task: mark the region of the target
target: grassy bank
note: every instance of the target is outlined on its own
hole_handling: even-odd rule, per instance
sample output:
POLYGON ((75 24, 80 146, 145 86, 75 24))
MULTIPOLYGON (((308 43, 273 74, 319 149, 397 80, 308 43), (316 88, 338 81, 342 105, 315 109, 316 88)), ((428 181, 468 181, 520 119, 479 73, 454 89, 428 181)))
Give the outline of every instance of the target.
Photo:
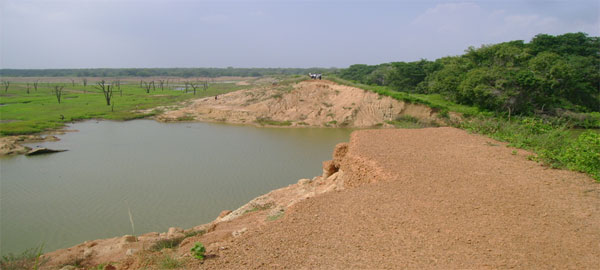
POLYGON ((8 91, 0 90, 0 135, 30 134, 63 127, 65 123, 80 120, 95 118, 117 120, 127 120, 146 117, 161 112, 157 110, 148 110, 156 107, 176 104, 189 99, 216 95, 238 90, 247 86, 237 86, 233 83, 218 83, 210 84, 207 90, 197 89, 195 96, 190 86, 188 91, 181 90, 184 86, 180 85, 161 88, 157 85, 148 92, 137 84, 121 84, 120 89, 113 90, 111 105, 107 105, 104 94, 93 85, 82 85, 43 83, 39 84, 36 91, 30 82, 28 94, 27 83, 11 83, 8 91), (64 86, 59 104, 54 86, 64 86))
POLYGON ((482 114, 487 115, 491 115, 491 113, 481 110, 475 107, 457 104, 446 100, 439 94, 434 94, 430 95, 424 94, 417 94, 390 90, 390 88, 386 86, 368 85, 345 80, 335 76, 327 77, 327 79, 340 84, 354 87, 371 91, 381 95, 388 96, 400 101, 417 104, 422 104, 441 111, 451 111, 460 113, 466 115, 478 115, 482 114))
MULTIPOLYGON (((367 90, 405 102, 423 104, 444 112, 456 112, 463 115, 462 120, 454 122, 448 120, 448 124, 472 132, 485 135, 504 142, 508 142, 509 146, 528 150, 537 154, 529 158, 542 162, 554 168, 563 168, 586 173, 600 182, 600 129, 574 129, 573 127, 581 125, 580 121, 592 122, 587 126, 598 126, 596 113, 588 114, 581 120, 571 118, 511 116, 500 115, 474 107, 458 104, 445 100, 438 94, 411 94, 404 92, 393 91, 384 86, 376 86, 360 84, 333 77, 329 79, 338 83, 367 90)), ((402 121, 404 125, 408 121, 402 121)))

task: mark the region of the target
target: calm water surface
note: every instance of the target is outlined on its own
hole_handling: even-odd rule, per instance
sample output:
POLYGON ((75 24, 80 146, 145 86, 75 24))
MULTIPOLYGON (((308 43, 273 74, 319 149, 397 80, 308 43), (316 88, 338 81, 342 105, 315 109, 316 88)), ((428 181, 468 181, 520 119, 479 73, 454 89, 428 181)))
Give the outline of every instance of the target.
POLYGON ((74 124, 72 128, 80 131, 59 136, 61 141, 33 145, 70 150, 62 153, 30 157, 20 156, 0 159, 0 253, 6 254, 45 244, 45 252, 71 246, 87 240, 132 234, 128 210, 133 214, 136 235, 154 231, 162 232, 173 226, 187 228, 212 221, 224 209, 235 209, 255 197, 274 189, 294 183, 301 178, 310 178, 321 174, 321 162, 330 159, 335 144, 348 140, 351 130, 329 129, 303 129, 261 128, 202 123, 160 123, 150 120, 137 120, 127 122, 91 121, 74 124))

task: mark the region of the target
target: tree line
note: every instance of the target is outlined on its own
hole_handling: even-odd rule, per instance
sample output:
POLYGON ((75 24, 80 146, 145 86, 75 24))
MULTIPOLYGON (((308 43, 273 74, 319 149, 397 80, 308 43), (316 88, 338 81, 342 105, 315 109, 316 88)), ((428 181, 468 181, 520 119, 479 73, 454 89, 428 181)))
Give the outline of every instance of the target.
POLYGON ((414 93, 437 93, 449 100, 462 104, 473 105, 487 110, 528 115, 535 113, 559 114, 564 110, 583 112, 600 111, 600 38, 592 37, 580 32, 554 36, 545 34, 536 35, 529 43, 519 40, 467 49, 463 55, 444 57, 433 61, 423 60, 412 62, 394 62, 377 65, 356 64, 338 72, 340 77, 366 84, 388 86, 393 90, 414 93))
POLYGON ((158 76, 181 77, 189 78, 190 77, 213 77, 228 76, 251 77, 274 75, 305 75, 310 72, 317 73, 326 73, 335 72, 337 68, 238 68, 231 67, 227 68, 106 68, 84 69, 0 69, 0 76, 13 77, 153 77, 158 76))

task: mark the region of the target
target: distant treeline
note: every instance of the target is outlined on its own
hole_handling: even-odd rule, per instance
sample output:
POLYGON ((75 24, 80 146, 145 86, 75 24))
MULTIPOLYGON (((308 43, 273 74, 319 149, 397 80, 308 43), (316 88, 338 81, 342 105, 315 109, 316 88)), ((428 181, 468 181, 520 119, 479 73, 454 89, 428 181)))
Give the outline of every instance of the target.
POLYGON ((580 112, 600 111, 600 39, 596 37, 589 37, 584 33, 569 33, 556 36, 544 34, 536 35, 528 44, 520 40, 485 46, 478 48, 469 47, 463 55, 440 58, 434 61, 396 62, 373 65, 356 64, 339 72, 340 77, 366 84, 389 86, 392 90, 416 93, 439 93, 448 99, 458 103, 477 106, 488 110, 529 115, 535 112, 558 113, 564 109, 580 112))
POLYGON ((228 68, 105 68, 83 69, 0 69, 0 76, 15 77, 142 77, 161 76, 184 77, 213 77, 228 76, 251 77, 271 75, 305 75, 310 72, 315 73, 326 73, 335 72, 336 68, 235 68, 232 67, 228 68))

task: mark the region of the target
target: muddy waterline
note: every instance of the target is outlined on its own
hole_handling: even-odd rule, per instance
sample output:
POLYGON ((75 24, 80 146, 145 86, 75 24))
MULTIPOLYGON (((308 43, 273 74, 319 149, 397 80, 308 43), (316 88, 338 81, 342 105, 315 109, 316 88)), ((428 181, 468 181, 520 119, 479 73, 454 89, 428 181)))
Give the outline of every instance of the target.
POLYGON ((44 244, 47 251, 68 247, 87 240, 156 231, 162 232, 173 226, 187 228, 212 221, 223 209, 235 209, 255 197, 274 189, 294 183, 301 178, 310 178, 321 174, 321 162, 330 159, 335 144, 348 140, 351 130, 335 129, 262 128, 203 123, 160 123, 150 120, 138 120, 129 122, 89 121, 75 124, 69 127, 80 131, 59 136, 61 141, 32 145, 70 150, 62 153, 30 157, 20 156, 0 159, 0 252, 4 255, 44 244), (134 233, 130 222, 128 211, 133 215, 134 233))

